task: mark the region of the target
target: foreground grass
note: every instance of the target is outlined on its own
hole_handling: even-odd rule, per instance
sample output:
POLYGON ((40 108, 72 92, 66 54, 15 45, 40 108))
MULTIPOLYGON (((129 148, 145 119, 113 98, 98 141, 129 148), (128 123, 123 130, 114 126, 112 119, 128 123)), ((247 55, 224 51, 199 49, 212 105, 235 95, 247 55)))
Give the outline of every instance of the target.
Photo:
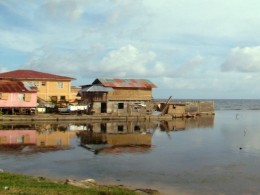
POLYGON ((132 195, 137 194, 130 190, 120 187, 116 186, 100 186, 100 185, 87 188, 82 188, 69 185, 65 184, 61 182, 52 181, 44 178, 39 178, 4 172, 0 173, 0 195, 11 194, 16 194, 31 195, 29 194, 38 195, 46 195, 44 194, 53 195, 69 195, 73 194, 88 195, 121 195, 123 194, 128 195, 132 195))

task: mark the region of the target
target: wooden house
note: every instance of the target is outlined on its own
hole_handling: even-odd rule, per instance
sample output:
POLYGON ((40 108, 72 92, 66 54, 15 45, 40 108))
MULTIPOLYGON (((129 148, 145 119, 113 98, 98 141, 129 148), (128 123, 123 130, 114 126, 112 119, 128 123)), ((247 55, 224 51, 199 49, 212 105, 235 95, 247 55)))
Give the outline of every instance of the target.
POLYGON ((38 100, 41 102, 50 102, 54 103, 63 102, 67 102, 71 103, 75 102, 76 95, 78 91, 77 90, 77 89, 72 87, 71 85, 71 81, 76 79, 69 77, 56 75, 47 73, 30 70, 17 70, 13 71, 1 73, 0 74, 0 80, 6 79, 11 80, 18 80, 24 82, 28 86, 36 86, 38 90, 38 100))
POLYGON ((0 111, 4 113, 20 113, 24 111, 28 111, 28 112, 32 111, 30 109, 34 108, 35 109, 37 105, 37 88, 24 85, 24 83, 20 81, 19 81, 0 80, 0 111))
POLYGON ((110 79, 98 78, 90 85, 84 85, 80 91, 81 98, 84 103, 90 105, 92 112, 97 114, 102 113, 119 114, 128 113, 134 113, 143 110, 145 111, 149 103, 152 99, 152 89, 157 87, 151 81, 144 79, 110 79))

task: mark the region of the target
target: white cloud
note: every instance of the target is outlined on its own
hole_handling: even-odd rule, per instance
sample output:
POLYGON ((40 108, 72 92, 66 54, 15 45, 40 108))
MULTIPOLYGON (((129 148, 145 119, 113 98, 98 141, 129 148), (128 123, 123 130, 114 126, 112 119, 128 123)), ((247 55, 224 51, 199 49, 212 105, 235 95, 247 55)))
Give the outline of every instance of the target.
POLYGON ((159 67, 161 72, 164 72, 164 68, 162 64, 161 65, 157 64, 154 64, 156 60, 156 55, 154 52, 148 51, 143 51, 131 45, 127 45, 116 50, 110 52, 102 59, 101 63, 101 67, 105 72, 110 73, 124 77, 132 75, 140 76, 149 75, 154 75, 154 71, 158 70, 159 67))
POLYGON ((35 34, 34 34, 27 32, 23 32, 16 29, 17 30, 13 30, 12 32, 4 30, 0 30, 0 35, 1 39, 0 46, 3 47, 10 49, 15 50, 22 52, 31 52, 38 47, 38 45, 34 40, 38 38, 39 37, 35 34))
POLYGON ((238 47, 231 49, 231 50, 225 61, 222 65, 221 67, 223 71, 229 71, 248 72, 260 72, 260 46, 257 46, 253 47, 244 47, 242 48, 238 47))
POLYGON ((34 56, 22 67, 27 68, 49 71, 59 73, 65 73, 69 75, 73 74, 78 76, 87 77, 133 77, 153 77, 160 76, 166 73, 166 67, 163 63, 158 61, 154 52, 142 50, 137 48, 132 45, 127 45, 111 51, 104 50, 104 47, 90 48, 89 50, 73 51, 63 51, 58 52, 52 48, 43 48, 34 53, 34 56), (100 58, 100 53, 104 53, 104 57, 100 58))

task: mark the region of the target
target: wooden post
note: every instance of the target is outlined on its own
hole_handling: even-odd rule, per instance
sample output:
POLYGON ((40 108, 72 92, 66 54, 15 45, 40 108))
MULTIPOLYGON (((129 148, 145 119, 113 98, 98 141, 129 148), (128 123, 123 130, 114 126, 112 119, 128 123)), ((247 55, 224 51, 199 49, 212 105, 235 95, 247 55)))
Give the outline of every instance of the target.
POLYGON ((165 114, 166 111, 168 107, 168 105, 172 97, 173 96, 170 96, 167 101, 164 108, 163 109, 161 115, 165 114))

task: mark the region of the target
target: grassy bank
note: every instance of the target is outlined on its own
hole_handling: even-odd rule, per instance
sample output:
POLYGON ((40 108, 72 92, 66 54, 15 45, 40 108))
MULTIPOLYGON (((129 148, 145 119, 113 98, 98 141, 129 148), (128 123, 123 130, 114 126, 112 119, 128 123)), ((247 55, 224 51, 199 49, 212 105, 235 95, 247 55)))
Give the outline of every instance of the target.
POLYGON ((66 184, 63 182, 53 181, 43 178, 39 178, 4 172, 0 172, 0 194, 24 194, 28 195, 32 194, 36 195, 46 195, 44 194, 53 195, 69 195, 73 194, 74 195, 78 194, 83 195, 121 195, 123 194, 128 195, 132 195, 137 194, 136 192, 119 186, 108 186, 100 185, 86 186, 85 188, 79 187, 74 186, 66 184))

